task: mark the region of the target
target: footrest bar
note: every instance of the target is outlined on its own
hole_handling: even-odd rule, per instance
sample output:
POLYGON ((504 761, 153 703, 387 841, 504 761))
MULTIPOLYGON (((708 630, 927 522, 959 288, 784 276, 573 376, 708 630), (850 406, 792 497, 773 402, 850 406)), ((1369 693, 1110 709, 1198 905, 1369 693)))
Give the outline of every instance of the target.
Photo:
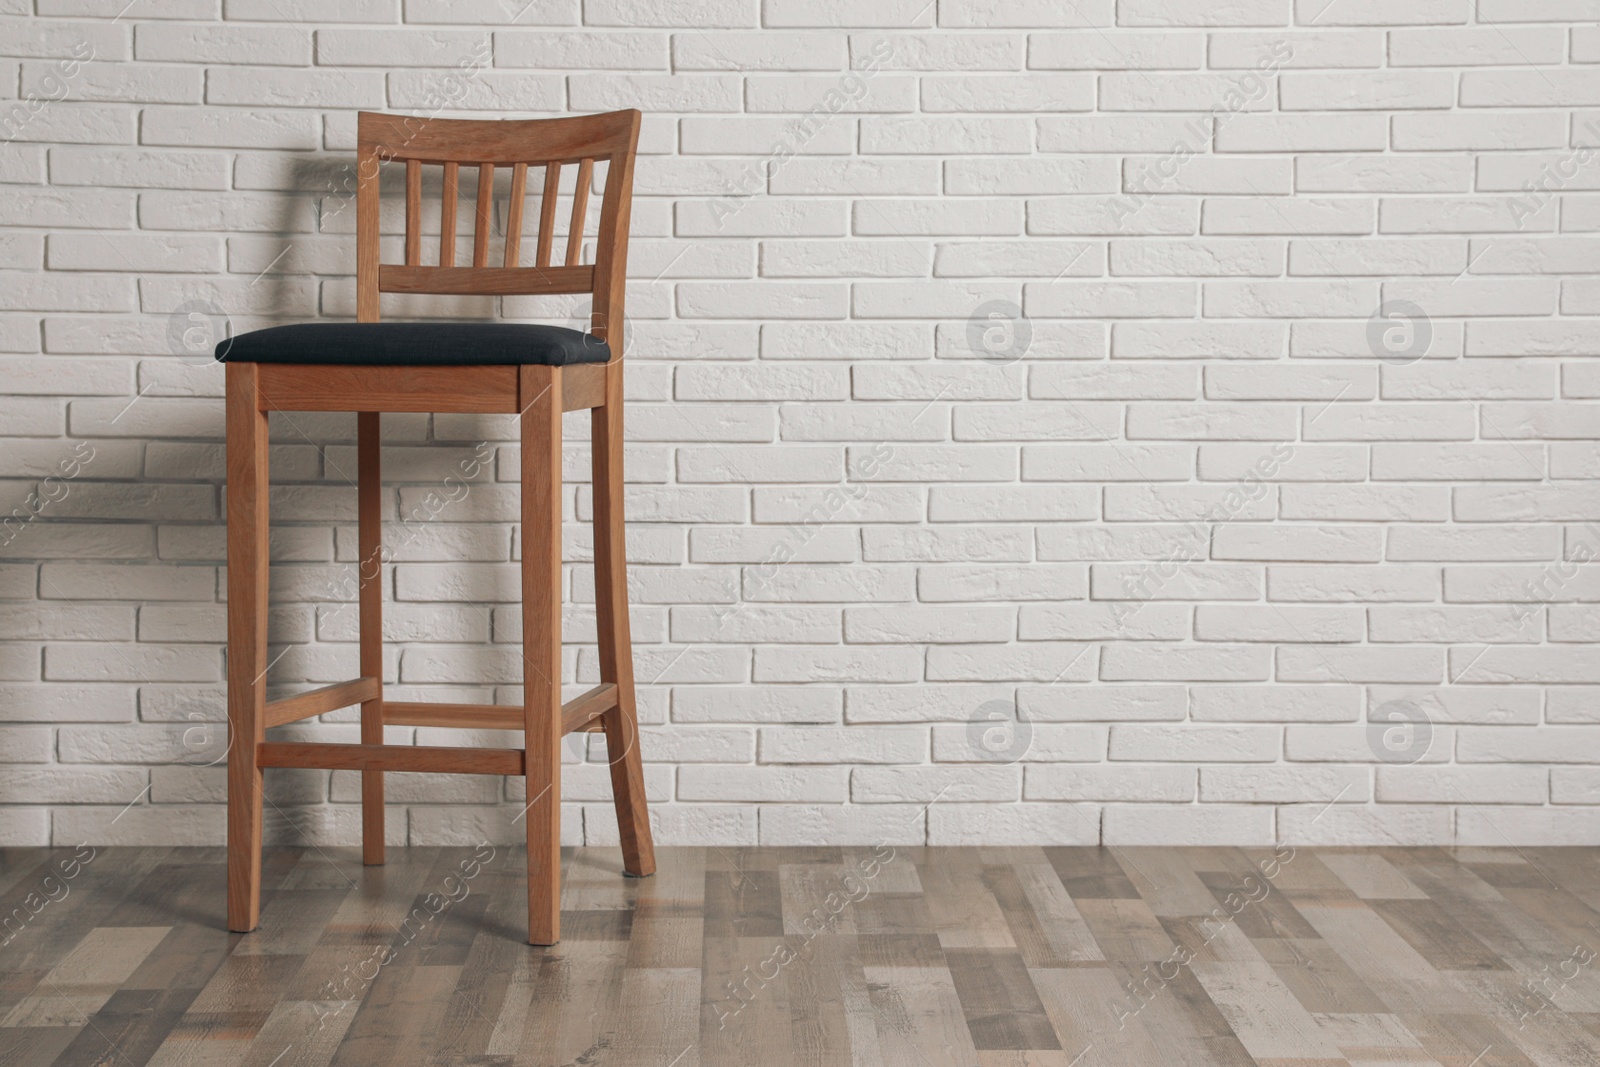
POLYGON ((523 708, 503 705, 492 705, 385 701, 383 705, 383 720, 386 725, 444 727, 467 729, 509 729, 522 730, 524 726, 523 708))
POLYGON ((618 706, 618 694, 616 684, 605 683, 591 689, 563 705, 562 712, 562 734, 593 729, 599 725, 595 722, 603 713, 618 706))
MULTIPOLYGON (((525 725, 524 710, 517 706, 384 701, 383 721, 388 725, 442 727, 464 729, 494 729, 523 730, 525 725)), ((611 683, 603 683, 562 705, 562 734, 599 728, 595 722, 601 714, 618 706, 617 687, 611 683)))
POLYGON ((506 749, 319 743, 267 742, 257 745, 257 763, 263 767, 296 767, 300 768, 517 775, 524 775, 525 757, 522 749, 506 749))
POLYGON ((265 727, 271 728, 329 712, 377 698, 380 691, 378 678, 363 677, 351 681, 339 683, 308 691, 285 699, 268 702, 265 707, 265 727))

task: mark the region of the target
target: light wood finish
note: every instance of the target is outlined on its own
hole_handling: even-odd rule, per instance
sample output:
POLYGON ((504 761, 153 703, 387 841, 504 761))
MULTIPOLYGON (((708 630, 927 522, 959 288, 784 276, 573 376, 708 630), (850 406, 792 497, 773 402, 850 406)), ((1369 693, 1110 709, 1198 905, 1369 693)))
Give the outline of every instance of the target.
POLYGON ((623 454, 621 362, 608 366, 604 403, 591 411, 596 607, 601 677, 616 683, 617 703, 602 716, 627 873, 640 877, 654 873, 655 867, 638 747, 631 637, 626 578, 623 512, 623 454))
POLYGON ((560 933, 560 738, 568 732, 601 730, 606 736, 627 873, 641 876, 655 871, 638 738, 627 609, 622 504, 622 369, 625 271, 638 112, 519 122, 424 121, 362 112, 358 119, 357 306, 360 321, 378 321, 381 291, 497 295, 593 292, 593 334, 612 345, 613 362, 572 366, 383 366, 230 364, 228 370, 229 558, 229 926, 251 930, 259 919, 262 829, 261 766, 358 770, 361 774, 363 861, 384 862, 384 772, 394 770, 524 776, 528 804, 520 815, 529 851, 528 928, 532 944, 554 944, 560 933), (523 708, 388 703, 382 689, 383 507, 379 412, 518 412, 521 432, 525 694, 523 708), (266 705, 267 468, 266 412, 278 410, 357 411, 360 678, 266 705), (565 705, 561 704, 561 414, 592 408, 601 684, 565 705), (522 729, 525 749, 448 749, 383 745, 384 724, 522 729), (391 160, 404 160, 406 208, 405 264, 379 263, 378 169, 391 160), (265 741, 264 729, 361 703, 360 744, 265 741), (423 165, 444 165, 444 192, 438 266, 421 264, 421 169, 423 165), (571 161, 580 166, 565 265, 549 265, 560 166, 571 161), (534 268, 518 267, 528 166, 543 165, 546 177, 534 268), (454 266, 460 166, 478 167, 471 267, 454 266), (609 163, 594 265, 577 263, 592 167, 600 159, 609 163), (512 166, 512 193, 503 265, 488 266, 495 167, 512 166))
POLYGON ((296 411, 481 412, 515 413, 516 366, 484 366, 462 367, 422 366, 388 367, 329 365, 261 364, 262 395, 270 409, 296 411))
POLYGON ((583 364, 563 368, 562 411, 570 411, 597 408, 607 403, 607 383, 612 374, 611 367, 615 366, 620 377, 620 364, 583 364))
POLYGON ((371 145, 383 160, 417 158, 427 164, 447 164, 451 161, 511 165, 518 163, 577 163, 586 158, 598 160, 632 155, 635 149, 640 112, 630 109, 612 112, 552 119, 506 120, 488 121, 433 118, 423 121, 411 116, 369 112, 358 113, 358 140, 371 145))
POLYGON ((406 217, 405 256, 406 264, 410 266, 421 265, 421 161, 413 159, 406 161, 406 217))
POLYGON ((542 197, 536 248, 535 266, 541 268, 549 266, 554 234, 554 221, 559 189, 560 163, 548 163, 545 167, 545 179, 542 197))
POLYGON ((268 419, 259 402, 257 365, 235 363, 226 367, 228 510, 228 707, 229 729, 228 770, 228 929, 241 932, 255 929, 259 918, 263 805, 262 776, 256 753, 264 737, 266 717, 267 614, 269 577, 268 514, 268 419))
POLYGON ((616 683, 606 682, 592 688, 562 706, 562 728, 563 734, 592 728, 595 719, 618 707, 622 690, 616 683))
POLYGON ((427 702, 397 702, 385 701, 383 710, 384 722, 389 725, 404 726, 446 727, 464 729, 495 729, 522 730, 524 726, 524 713, 522 708, 503 705, 437 703, 427 702))
MULTIPOLYGON (((260 364, 260 389, 269 410, 515 413, 519 412, 516 366, 435 367, 431 366, 386 367, 327 365, 260 364)), ((606 402, 607 364, 581 364, 564 368, 562 411, 596 408, 606 402)))
POLYGON ((583 159, 579 166, 567 240, 565 264, 570 267, 580 262, 589 189, 592 182, 593 159, 583 159))
POLYGON ((593 284, 593 268, 586 266, 560 267, 502 267, 498 268, 420 267, 386 264, 380 268, 380 287, 386 292, 498 295, 516 295, 535 290, 542 294, 565 294, 590 292, 593 284))
POLYGON ((443 164, 443 193, 441 219, 441 232, 439 266, 444 267, 453 266, 455 254, 456 220, 459 197, 459 163, 452 161, 443 164))
POLYGON ((310 690, 291 697, 267 703, 264 709, 265 727, 270 728, 283 725, 357 704, 381 699, 381 685, 378 676, 364 676, 354 680, 310 690))
MULTIPOLYGON (((387 265, 377 274, 376 291, 514 294, 594 292, 597 313, 620 312, 639 112, 620 112, 560 119, 487 122, 464 120, 432 119, 420 124, 396 116, 364 112, 358 114, 358 140, 374 164, 358 173, 358 202, 367 192, 376 205, 378 161, 405 160, 409 208, 412 165, 442 165, 444 181, 438 266, 423 266, 408 253, 419 240, 420 212, 407 211, 407 255, 405 265, 387 265), (472 267, 455 269, 456 219, 461 165, 478 166, 472 267), (513 166, 513 186, 503 267, 488 268, 494 167, 513 166), (594 275, 579 273, 583 228, 595 162, 605 160, 608 165, 594 275), (545 176, 533 268, 518 268, 526 174, 529 165, 543 166, 545 176), (579 164, 564 266, 550 266, 561 166, 566 163, 579 164), (472 271, 478 282, 459 272, 472 271)), ((376 246, 377 222, 375 213, 369 240, 376 246)), ((373 287, 358 277, 358 286, 370 294, 373 287)), ((365 241, 358 216, 358 244, 365 241)))
MULTIPOLYGON (((368 143, 358 146, 356 225, 357 229, 357 319, 363 322, 377 321, 380 313, 379 299, 380 249, 379 245, 380 205, 376 194, 381 163, 377 149, 368 143), (361 196, 363 189, 371 189, 370 195, 361 196)), ((420 185, 418 186, 419 203, 416 218, 420 228, 420 185)), ((453 208, 451 208, 451 224, 453 228, 453 208)), ((451 202, 447 194, 446 204, 451 202)))
POLYGON ((529 860, 529 939, 532 944, 553 945, 559 938, 561 671, 561 471, 562 439, 561 412, 562 368, 524 366, 521 370, 521 465, 522 597, 525 743, 527 752, 525 826, 529 860))
MULTIPOLYGON (((525 726, 525 713, 523 708, 497 705, 399 702, 384 702, 384 722, 393 725, 447 727, 465 729, 503 729, 522 730, 525 726)), ((612 684, 601 684, 561 706, 562 734, 594 728, 596 719, 617 706, 617 687, 612 684)))
POLYGON ((595 268, 594 293, 589 332, 610 345, 614 360, 620 362, 626 355, 623 333, 625 284, 633 182, 634 153, 630 152, 610 158, 601 209, 595 268))
MULTIPOLYGON (((358 412, 358 619, 360 672, 373 683, 373 691, 362 698, 360 736, 362 745, 381 745, 383 741, 383 567, 382 544, 383 496, 381 470, 381 414, 375 410, 358 412)), ((381 768, 364 768, 362 774, 363 849, 364 863, 376 865, 384 861, 384 782, 381 768)))
POLYGON ((209 848, 104 848, 77 867, 67 895, 31 914, 22 899, 60 874, 72 849, 0 849, 7 907, 30 917, 9 930, 0 996, 0 1049, 9 1064, 105 1064, 586 1064, 590 1067, 773 1067, 895 1064, 899 1067, 1346 1067, 1529 1067, 1600 1064, 1593 924, 1600 922, 1600 849, 1297 849, 1263 877, 1272 849, 979 847, 662 848, 656 878, 624 881, 616 848, 569 849, 561 907, 568 938, 558 950, 529 949, 504 934, 521 922, 525 854, 499 841, 492 846, 394 849, 383 873, 363 869, 359 851, 320 844, 267 850, 261 932, 249 938, 220 936, 223 854, 209 848), (1145 955, 1143 920, 1125 930, 1122 915, 1158 915, 1186 954, 1145 955), (1416 888, 1378 897, 1346 858, 1375 859, 1416 888))
POLYGON ((503 263, 504 268, 516 268, 520 266, 520 246, 522 222, 526 196, 526 182, 528 167, 527 163, 516 163, 513 168, 513 176, 508 206, 505 249, 503 263))
POLYGON ((479 178, 475 204, 475 225, 473 263, 473 268, 482 268, 487 266, 488 262, 493 204, 493 180, 494 164, 484 163, 479 165, 479 178))
POLYGON ((524 752, 516 749, 472 748, 297 742, 264 742, 259 747, 259 761, 262 767, 287 767, 360 770, 364 773, 381 770, 466 774, 521 775, 524 771, 524 752))

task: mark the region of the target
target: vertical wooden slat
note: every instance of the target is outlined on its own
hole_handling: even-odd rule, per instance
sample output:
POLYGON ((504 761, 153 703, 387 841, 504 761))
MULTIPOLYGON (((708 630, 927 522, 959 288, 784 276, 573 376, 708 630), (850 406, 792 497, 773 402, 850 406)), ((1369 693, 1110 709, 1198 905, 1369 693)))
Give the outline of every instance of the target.
POLYGON ((358 153, 357 185, 357 316, 359 321, 368 322, 376 321, 379 316, 379 159, 375 147, 365 145, 358 153))
MULTIPOLYGON (((601 681, 617 685, 618 705, 602 715, 625 870, 636 877, 655 873, 652 831, 649 825, 638 740, 624 542, 623 485, 623 360, 617 359, 606 366, 605 402, 591 412, 594 527, 594 565, 598 638, 601 681)), ((621 330, 613 330, 617 346, 622 344, 621 330)))
POLYGON ((566 247, 565 265, 570 266, 578 265, 580 260, 589 190, 592 181, 593 159, 585 158, 580 161, 566 247))
POLYGON ((529 365, 520 368, 521 445, 522 599, 524 638, 524 698, 526 818, 529 888, 529 943, 548 946, 559 940, 561 671, 561 492, 562 428, 561 368, 529 365))
POLYGON ((493 199, 493 180, 494 164, 482 162, 479 166, 479 176, 475 206, 476 219, 475 224, 473 262, 473 267, 486 267, 488 263, 489 245, 493 199))
POLYGON ((258 363, 228 363, 226 373, 228 596, 228 715, 229 719, 227 845, 227 905, 229 930, 244 932, 254 929, 259 921, 262 854, 262 773, 257 760, 257 746, 264 738, 267 644, 268 569, 268 435, 266 414, 260 408, 258 363))
POLYGON ((549 266, 553 240, 553 231, 555 211, 559 188, 560 164, 555 161, 545 164, 545 181, 540 210, 539 230, 537 240, 535 266, 541 268, 549 266))
MULTIPOLYGON (((381 744, 383 740, 383 657, 382 614, 383 592, 382 542, 382 492, 380 450, 380 412, 359 412, 358 417, 358 526, 359 642, 360 676, 378 679, 375 697, 361 704, 360 743, 381 744)), ((383 864, 385 857, 384 826, 384 782, 382 770, 362 770, 362 823, 363 863, 370 865, 383 864)))
POLYGON ((459 195, 459 163, 452 161, 444 163, 443 172, 443 195, 441 221, 440 267, 449 267, 454 265, 456 234, 456 220, 459 195))
POLYGON ((523 210, 526 191, 526 179, 528 167, 527 163, 518 163, 514 165, 506 228, 504 267, 513 268, 520 266, 520 237, 523 220, 523 210))
POLYGON ((406 164, 406 210, 405 233, 405 260, 407 265, 416 266, 420 265, 421 232, 421 161, 416 159, 407 159, 406 164))

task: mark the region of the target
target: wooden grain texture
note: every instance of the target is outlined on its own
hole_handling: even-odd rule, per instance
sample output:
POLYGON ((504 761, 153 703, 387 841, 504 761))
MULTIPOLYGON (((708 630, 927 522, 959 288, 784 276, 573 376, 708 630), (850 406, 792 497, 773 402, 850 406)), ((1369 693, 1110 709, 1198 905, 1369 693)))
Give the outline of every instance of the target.
MULTIPOLYGON (((362 695, 360 737, 363 745, 380 745, 383 741, 383 555, 382 526, 384 510, 381 459, 381 414, 375 411, 358 413, 358 618, 360 671, 364 679, 372 680, 372 692, 362 695)), ((363 856, 365 864, 380 864, 384 862, 385 834, 384 783, 382 770, 371 766, 361 771, 363 856)))
POLYGON ((1050 1023, 1019 952, 1005 949, 961 949, 947 948, 944 953, 976 1049, 1060 1049, 1059 1039, 1050 1023))
POLYGON ((645 796, 637 719, 626 571, 623 496, 623 360, 617 359, 603 367, 604 399, 591 413, 596 611, 601 679, 616 686, 616 703, 602 715, 620 836, 628 874, 647 877, 655 871, 653 840, 645 796))
POLYGON ((473 268, 483 268, 488 265, 493 203, 494 163, 485 162, 479 165, 479 178, 475 200, 475 218, 473 268))
POLYGON ((503 775, 521 774, 523 767, 522 750, 511 749, 304 742, 265 742, 257 746, 259 765, 265 767, 293 767, 326 769, 379 770, 442 773, 469 773, 503 775))
POLYGON ((632 187, 632 169, 641 113, 631 110, 549 120, 501 121, 427 119, 364 112, 358 114, 358 318, 376 322, 380 292, 522 294, 595 292, 594 311, 601 322, 620 321, 632 187), (377 239, 380 166, 392 160, 403 161, 405 173, 404 264, 379 264, 377 239), (438 264, 422 264, 422 166, 442 165, 443 185, 438 264), (461 166, 478 167, 473 216, 473 242, 469 267, 454 266, 461 166), (608 178, 602 201, 595 269, 580 267, 584 224, 594 163, 608 161, 608 178), (519 267, 528 166, 543 166, 544 179, 532 268, 519 267), (562 266, 551 266, 561 168, 568 161, 580 165, 562 266), (490 268, 495 167, 510 165, 513 173, 501 264, 490 268))
POLYGON ((291 697, 269 702, 264 707, 265 727, 271 728, 380 698, 381 689, 378 676, 367 676, 350 681, 321 687, 303 692, 291 697))
MULTIPOLYGON (((563 411, 591 409, 608 403, 610 370, 612 364, 579 364, 563 368, 563 411)), ((601 436, 595 440, 605 440, 601 436)), ((615 410, 620 410, 620 403, 615 410)))
POLYGON ((338 411, 510 413, 517 412, 517 366, 505 365, 458 367, 428 366, 395 367, 340 365, 248 364, 260 368, 262 402, 271 409, 290 411, 338 411))
POLYGON ((576 163, 585 157, 607 159, 621 152, 631 152, 636 140, 640 112, 633 110, 620 111, 555 119, 507 120, 462 120, 368 112, 358 112, 358 139, 385 160, 415 158, 432 165, 452 160, 514 165, 518 161, 576 163))
POLYGON ((380 162, 378 153, 368 144, 358 147, 356 224, 357 234, 357 319, 362 322, 376 322, 380 313, 378 290, 380 210, 379 196, 380 162))
MULTIPOLYGON (((443 163, 443 184, 439 267, 454 266, 456 237, 456 223, 459 199, 459 163, 453 160, 443 163)), ((373 289, 381 288, 381 283, 375 279, 373 289)))
POLYGON ((228 596, 228 697, 229 738, 228 759, 228 927, 234 931, 254 930, 259 916, 262 832, 262 776, 256 754, 265 729, 269 557, 267 417, 260 404, 258 365, 232 362, 226 369, 228 596))
POLYGON ((619 686, 613 680, 607 680, 562 705, 560 710, 561 730, 562 734, 590 728, 596 719, 618 707, 620 696, 619 686))
POLYGON ((581 256, 588 198, 592 181, 594 160, 585 157, 579 164, 567 238, 565 261, 566 266, 576 266, 581 260, 581 256))
MULTIPOLYGON (((592 292, 592 334, 612 344, 612 362, 572 368, 570 391, 560 366, 367 366, 234 363, 228 366, 229 610, 228 926, 246 932, 259 921, 263 824, 262 766, 352 770, 361 776, 363 857, 368 866, 384 863, 384 771, 419 771, 524 776, 527 803, 514 821, 524 822, 528 852, 528 941, 549 946, 559 939, 561 903, 560 739, 574 730, 605 732, 626 873, 641 877, 655 870, 635 712, 623 542, 622 324, 633 167, 641 115, 632 110, 601 115, 515 122, 420 119, 368 113, 358 115, 357 308, 360 321, 377 322, 382 291, 484 294, 592 292), (524 663, 523 750, 383 745, 384 721, 472 728, 517 727, 517 714, 494 706, 397 704, 387 713, 382 691, 382 490, 380 412, 520 413, 524 663), (358 550, 360 678, 266 705, 267 511, 266 416, 269 409, 358 412, 358 550), (562 413, 593 408, 597 598, 601 684, 563 706, 560 697, 562 661, 562 413), (405 264, 379 263, 379 169, 397 158, 405 168, 405 264), (264 741, 264 729, 360 702, 360 744, 264 741), (421 261, 421 168, 425 164, 444 165, 439 266, 425 267, 421 261), (517 267, 527 167, 542 163, 546 177, 534 268, 517 267), (575 265, 594 162, 609 163, 595 266, 575 265), (581 162, 565 265, 549 266, 561 165, 581 162), (471 266, 453 266, 460 166, 477 165, 471 266), (489 267, 495 166, 513 167, 508 233, 500 266, 489 267)), ((620 938, 631 922, 616 909, 579 926, 583 938, 620 938)), ((357 1027, 350 1036, 377 1046, 416 1025, 415 1014, 401 1010, 396 1024, 371 1035, 357 1027)), ((294 817, 274 805, 274 828, 295 829, 294 817)))
MULTIPOLYGON (((621 360, 627 351, 623 331, 625 319, 625 288, 635 155, 632 147, 611 159, 603 192, 594 271, 594 292, 589 332, 610 344, 614 360, 621 360)), ((627 139, 630 146, 636 145, 641 117, 640 112, 632 111, 627 139)))
MULTIPOLYGON (((518 413, 517 366, 499 365, 456 367, 423 366, 391 367, 331 365, 259 364, 262 402, 270 409, 292 411, 320 411, 518 413)), ((563 410, 583 410, 607 403, 607 364, 580 364, 563 370, 574 386, 562 394, 563 410)))
MULTIPOLYGON (((464 729, 505 729, 522 730, 524 726, 524 713, 522 708, 512 706, 401 702, 385 702, 383 721, 392 725, 434 726, 464 729)), ((563 704, 561 709, 562 733, 596 729, 596 718, 617 705, 617 689, 614 684, 603 683, 563 704)))
POLYGON ((522 591, 526 805, 522 814, 529 853, 529 942, 547 946, 559 940, 561 704, 561 548, 562 368, 529 366, 520 369, 522 591))
POLYGON ((405 258, 407 265, 418 266, 421 262, 421 161, 413 159, 406 161, 406 172, 405 258))
POLYGON ((378 269, 378 284, 383 292, 475 295, 513 295, 528 294, 551 295, 586 293, 593 288, 593 268, 588 266, 556 267, 487 267, 421 266, 382 264, 378 269))
POLYGON ((560 180, 560 163, 547 163, 544 169, 544 183, 541 199, 538 229, 536 241, 535 267, 544 268, 550 266, 554 232, 554 223, 560 180))
POLYGON ((508 206, 503 263, 504 268, 516 268, 520 266, 520 254, 521 234, 526 196, 526 183, 528 167, 527 163, 516 163, 514 167, 508 206))
MULTIPOLYGON (((526 852, 501 846, 393 849, 386 867, 364 867, 359 848, 305 847, 266 851, 260 931, 227 934, 222 899, 227 854, 217 848, 100 849, 64 899, 45 908, 6 945, 0 968, 0 1063, 63 1065, 510 1064, 624 1067, 877 1064, 1000 1067, 1257 1067, 1536 1067, 1600 1063, 1600 1014, 1590 1006, 1599 981, 1587 965, 1536 1002, 1521 987, 1544 964, 1557 976, 1571 947, 1556 936, 1576 911, 1600 918, 1600 849, 1495 854, 1492 874, 1526 899, 1500 898, 1501 929, 1523 931, 1517 940, 1472 935, 1443 898, 1486 898, 1482 854, 1469 866, 1438 850, 1387 851, 1379 858, 1424 894, 1421 898, 1359 851, 1298 850, 1253 909, 1280 893, 1309 915, 1312 937, 1247 936, 1240 913, 1226 926, 1253 958, 1174 964, 1147 955, 1149 922, 1206 930, 1198 886, 1238 877, 1256 858, 1232 849, 1138 850, 1078 849, 1048 859, 1041 849, 662 848, 655 879, 622 879, 619 848, 569 849, 559 947, 524 944, 526 852), (1326 905, 1324 875, 1331 871, 1363 871, 1364 889, 1402 893, 1326 905), (1020 938, 1017 947, 990 947, 997 912, 1020 938), (1078 912, 1098 908, 1104 937, 1087 941, 1078 912), (1067 881, 1101 894, 1134 885, 1137 896, 1074 896, 1067 881), (973 906, 970 929, 948 911, 958 898, 973 906), (1534 962, 1514 970, 1500 948, 1534 962), (867 933, 895 915, 896 932, 867 933)), ((15 906, 64 850, 0 849, 0 906, 15 906)))

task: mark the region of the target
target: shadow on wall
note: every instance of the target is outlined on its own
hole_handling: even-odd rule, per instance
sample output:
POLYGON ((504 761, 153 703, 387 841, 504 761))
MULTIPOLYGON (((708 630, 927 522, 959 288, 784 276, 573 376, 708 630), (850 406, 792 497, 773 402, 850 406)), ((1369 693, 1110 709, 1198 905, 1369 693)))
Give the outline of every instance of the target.
MULTIPOLYGON (((242 332, 279 324, 355 317, 355 169, 353 153, 320 157, 285 153, 246 187, 225 193, 256 225, 227 233, 225 275, 153 274, 139 278, 140 316, 95 328, 94 346, 126 359, 134 374, 110 375, 100 394, 69 398, 68 436, 28 457, 17 478, 0 482, 0 562, 41 563, 36 630, 18 637, 48 642, 46 678, 94 683, 104 722, 137 717, 139 744, 121 758, 157 768, 163 802, 217 806, 225 804, 225 523, 224 368, 212 357, 216 344, 242 332)), ((512 562, 517 486, 495 483, 497 446, 517 440, 514 416, 392 414, 385 416, 386 548, 413 578, 397 598, 392 584, 384 613, 391 657, 384 672, 404 699, 453 699, 479 703, 520 702, 520 582, 512 562)), ((355 415, 294 412, 271 416, 272 509, 269 680, 272 698, 356 676, 355 415)), ((297 769, 267 775, 266 841, 281 844, 350 839, 356 834, 360 780, 353 774, 297 769)), ((384 301, 385 318, 546 319, 581 328, 589 321, 587 296, 550 299, 390 295, 384 301)), ((393 801, 503 803, 498 783, 487 779, 411 785, 400 778, 393 801)), ((382 171, 382 259, 403 261, 404 172, 393 165, 382 171)), ((283 739, 356 740, 354 708, 272 732, 283 739)), ((423 262, 438 262, 442 182, 438 168, 424 168, 423 262)), ((471 263, 476 181, 465 181, 458 212, 456 262, 471 263)), ((502 260, 511 175, 500 168, 491 227, 491 263, 502 260)), ((570 612, 574 639, 592 641, 593 609, 588 582, 570 612)), ((496 730, 441 743, 510 744, 513 738, 496 730)), ((575 168, 568 167, 556 216, 567 220, 575 168)), ((569 760, 584 760, 585 737, 568 738, 569 760)), ((578 648, 563 664, 568 681, 578 674, 578 648)))
MULTIPOLYGON (((41 636, 70 641, 172 645, 211 656, 181 678, 165 669, 160 681, 187 686, 196 697, 174 721, 222 720, 220 659, 225 630, 221 567, 226 561, 223 367, 212 358, 215 345, 240 332, 288 322, 352 318, 355 304, 355 169, 353 153, 314 158, 286 154, 282 167, 256 183, 267 188, 221 194, 246 200, 256 196, 277 209, 274 228, 229 233, 225 276, 166 275, 141 279, 141 322, 112 344, 129 357, 138 375, 107 387, 127 393, 72 399, 68 436, 0 486, 0 561, 45 564, 49 569, 38 595, 62 614, 41 636), (69 619, 97 601, 119 610, 69 626, 69 619), (160 629, 143 616, 173 616, 160 629)), ((298 688, 354 675, 354 626, 354 415, 296 412, 272 416, 273 534, 272 662, 271 681, 298 688)), ((385 418, 386 480, 394 494, 386 533, 400 558, 502 564, 510 559, 505 500, 516 488, 494 486, 494 442, 516 439, 510 417, 461 415, 433 427, 425 414, 391 414, 385 418), (435 518, 478 525, 463 535, 441 530, 435 518)), ((493 607, 518 600, 518 582, 509 569, 456 584, 438 598, 470 601, 435 625, 407 616, 404 605, 395 605, 392 640, 463 642, 484 661, 484 686, 521 684, 514 664, 503 664, 493 607)), ((383 310, 395 318, 522 318, 533 306, 501 307, 494 297, 393 296, 383 310)), ((403 259, 403 167, 384 168, 381 232, 385 262, 403 259)), ((425 259, 437 257, 442 182, 435 167, 424 197, 425 259)), ((466 182, 458 213, 458 262, 471 262, 475 182, 466 182)), ((491 255, 502 255, 510 176, 502 171, 497 184, 491 255)), ((586 322, 586 298, 542 311, 586 322)), ((146 685, 133 655, 120 676, 98 679, 146 685)))

